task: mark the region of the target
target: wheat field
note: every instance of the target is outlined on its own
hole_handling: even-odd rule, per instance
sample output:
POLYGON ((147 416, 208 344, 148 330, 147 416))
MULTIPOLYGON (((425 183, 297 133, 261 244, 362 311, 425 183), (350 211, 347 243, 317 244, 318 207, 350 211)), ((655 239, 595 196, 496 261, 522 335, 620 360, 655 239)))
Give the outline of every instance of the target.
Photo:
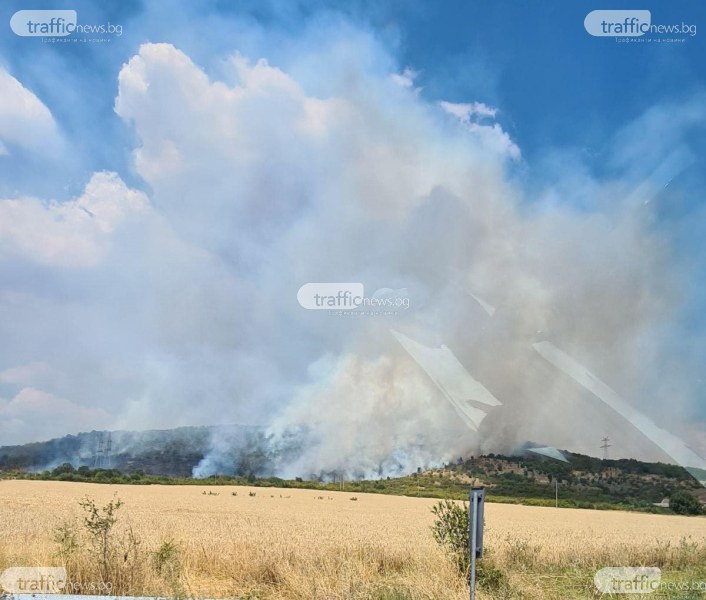
MULTIPOLYGON (((85 514, 78 502, 89 496, 101 507, 117 496, 123 503, 111 535, 110 574, 115 594, 256 598, 284 600, 306 599, 457 600, 468 597, 468 587, 431 536, 433 499, 292 489, 224 486, 141 486, 0 480, 0 570, 12 566, 66 566, 72 581, 86 583, 106 578, 82 521, 85 514)), ((706 563, 706 519, 621 512, 546 508, 488 503, 486 507, 486 559, 506 574, 506 582, 498 589, 479 591, 478 598, 595 598, 591 574, 603 566, 649 565, 697 578, 706 563)))

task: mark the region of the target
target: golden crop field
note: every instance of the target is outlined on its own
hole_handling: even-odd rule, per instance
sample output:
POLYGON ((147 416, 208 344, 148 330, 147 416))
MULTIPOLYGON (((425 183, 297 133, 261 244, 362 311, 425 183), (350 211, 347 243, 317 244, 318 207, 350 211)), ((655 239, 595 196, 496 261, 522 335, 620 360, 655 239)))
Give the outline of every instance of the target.
MULTIPOLYGON (((116 594, 289 599, 461 600, 468 597, 468 588, 445 553, 436 544, 431 533, 433 500, 416 498, 293 489, 222 486, 140 486, 0 480, 0 570, 12 566, 66 566, 71 580, 85 584, 110 577, 116 594), (79 500, 89 496, 101 508, 117 496, 124 504, 116 511, 117 521, 111 532, 109 565, 101 564, 101 553, 91 545, 79 500)), ((706 519, 621 512, 530 507, 488 503, 486 507, 486 546, 491 550, 483 562, 505 574, 494 588, 481 589, 477 598, 598 598, 593 588, 593 573, 603 566, 654 565, 677 579, 706 578, 706 519)))

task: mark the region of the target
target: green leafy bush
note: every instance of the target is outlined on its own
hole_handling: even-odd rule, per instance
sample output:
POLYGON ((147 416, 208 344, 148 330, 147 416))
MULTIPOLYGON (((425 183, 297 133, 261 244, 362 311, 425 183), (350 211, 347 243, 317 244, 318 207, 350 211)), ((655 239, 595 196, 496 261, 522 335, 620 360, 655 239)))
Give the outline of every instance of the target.
POLYGON ((704 514, 704 510, 699 500, 692 494, 684 490, 679 490, 670 495, 670 509, 677 514, 686 515, 699 515, 704 514))
POLYGON ((465 576, 468 572, 470 567, 469 552, 469 531, 468 512, 466 502, 461 505, 447 499, 439 502, 432 507, 432 511, 436 518, 432 526, 432 530, 435 541, 447 551, 454 561, 460 574, 465 576))
MULTIPOLYGON (((450 500, 446 499, 439 502, 432 507, 432 511, 436 518, 432 527, 433 536, 436 541, 448 554, 453 561, 459 573, 464 579, 468 579, 470 570, 469 532, 468 508, 466 502, 461 505, 450 500)), ((499 569, 488 553, 488 548, 484 548, 484 558, 476 562, 476 580, 479 586, 493 590, 508 587, 507 578, 504 572, 499 569)))

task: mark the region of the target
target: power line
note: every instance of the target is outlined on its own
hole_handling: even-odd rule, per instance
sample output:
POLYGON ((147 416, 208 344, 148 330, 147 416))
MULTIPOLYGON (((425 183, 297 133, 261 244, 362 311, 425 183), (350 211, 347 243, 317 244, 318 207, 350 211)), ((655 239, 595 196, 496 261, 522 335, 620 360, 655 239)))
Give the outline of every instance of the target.
POLYGON ((98 437, 97 446, 94 455, 93 467, 96 469, 107 469, 111 468, 112 448, 112 437, 110 432, 99 432, 98 437))
POLYGON ((602 448, 604 452, 603 453, 603 459, 606 460, 608 459, 608 448, 612 446, 609 442, 609 438, 607 436, 601 439, 602 443, 603 442, 600 448, 602 448))

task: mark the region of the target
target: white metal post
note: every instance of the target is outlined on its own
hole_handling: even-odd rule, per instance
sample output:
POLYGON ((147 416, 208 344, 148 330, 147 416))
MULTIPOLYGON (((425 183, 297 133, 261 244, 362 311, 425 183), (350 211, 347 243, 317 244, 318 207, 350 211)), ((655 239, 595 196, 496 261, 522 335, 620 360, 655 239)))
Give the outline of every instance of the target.
POLYGON ((470 546, 469 550, 471 557, 470 588, 470 600, 475 600, 476 559, 475 542, 477 532, 477 496, 471 491, 471 504, 470 508, 471 512, 471 519, 470 546))
POLYGON ((472 488, 470 492, 469 513, 469 549, 471 561, 470 578, 469 584, 470 592, 470 600, 475 600, 476 560, 482 556, 483 548, 482 538, 483 534, 483 514, 484 488, 472 488))

